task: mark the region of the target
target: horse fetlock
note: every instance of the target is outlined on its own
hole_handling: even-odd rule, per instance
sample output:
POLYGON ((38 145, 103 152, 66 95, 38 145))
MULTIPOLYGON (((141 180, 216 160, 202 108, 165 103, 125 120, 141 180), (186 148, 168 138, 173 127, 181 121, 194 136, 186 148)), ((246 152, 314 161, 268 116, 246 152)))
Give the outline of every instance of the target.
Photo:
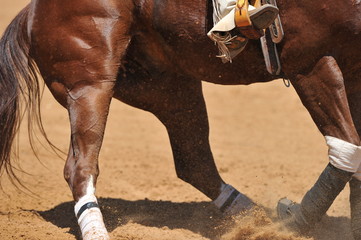
POLYGON ((277 207, 277 214, 279 219, 283 221, 287 228, 300 233, 305 234, 309 231, 311 227, 310 226, 307 221, 300 208, 300 204, 297 203, 290 200, 286 198, 283 198, 278 202, 277 207))
POLYGON ((83 239, 84 240, 106 240, 110 239, 107 231, 104 224, 102 215, 99 208, 91 208, 93 209, 89 209, 87 214, 78 219, 78 223, 82 233, 83 239))
POLYGON ((249 211, 254 207, 256 207, 256 204, 248 197, 240 192, 230 185, 226 184, 222 184, 221 188, 221 192, 220 194, 212 203, 223 212, 224 215, 229 216, 235 216, 233 215, 243 214, 249 211))

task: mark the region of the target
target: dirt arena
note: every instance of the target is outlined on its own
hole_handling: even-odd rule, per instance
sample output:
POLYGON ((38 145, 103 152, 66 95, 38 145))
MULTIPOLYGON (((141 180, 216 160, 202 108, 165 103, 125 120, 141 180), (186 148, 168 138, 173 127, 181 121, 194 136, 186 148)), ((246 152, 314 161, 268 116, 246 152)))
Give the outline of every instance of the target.
MULTIPOLYGON (((117 240, 214 240, 218 239, 233 240, 286 240, 302 239, 284 231, 282 226, 275 221, 274 207, 280 198, 287 196, 299 202, 303 195, 313 184, 327 163, 327 149, 323 138, 316 128, 307 112, 301 104, 292 87, 287 89, 281 80, 270 83, 247 86, 221 86, 204 83, 204 92, 207 104, 211 129, 210 141, 217 164, 222 176, 226 181, 245 193, 266 209, 268 218, 262 215, 234 222, 224 221, 211 205, 206 197, 189 185, 176 178, 169 141, 164 127, 154 116, 146 112, 135 109, 115 100, 112 104, 100 159, 101 174, 97 186, 97 193, 111 238, 117 240)), ((13 187, 5 177, 1 178, 5 192, 0 192, 0 239, 53 240, 80 239, 73 211, 72 196, 62 176, 64 161, 40 146, 38 151, 41 162, 31 153, 25 129, 19 136, 20 156, 20 165, 28 174, 20 174, 21 178, 33 193, 22 192, 13 187)), ((344 189, 322 221, 310 235, 310 239, 321 240, 351 240, 348 195, 348 189, 344 189)), ((69 125, 66 111, 58 105, 46 90, 41 107, 45 126, 50 139, 61 149, 66 152, 69 144, 69 125)), ((27 4, 28 0, 0 0, 0 32, 2 32, 19 10, 27 4)))

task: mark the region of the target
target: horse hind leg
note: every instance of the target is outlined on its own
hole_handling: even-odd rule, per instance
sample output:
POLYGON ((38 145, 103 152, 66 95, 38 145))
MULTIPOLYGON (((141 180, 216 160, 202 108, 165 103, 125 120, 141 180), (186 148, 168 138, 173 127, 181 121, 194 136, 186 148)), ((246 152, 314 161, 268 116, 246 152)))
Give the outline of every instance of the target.
POLYGON ((360 156, 361 152, 359 136, 354 126, 349 107, 342 73, 333 57, 323 57, 316 65, 310 74, 306 76, 299 75, 296 80, 292 82, 302 102, 309 112, 320 131, 325 136, 329 149, 329 154, 330 162, 314 185, 304 196, 300 204, 296 204, 286 199, 282 199, 278 205, 278 213, 281 218, 292 218, 291 224, 302 232, 308 231, 315 223, 319 221, 329 208, 334 200, 343 189, 346 183, 350 181, 353 174, 357 171, 361 160, 360 156))
MULTIPOLYGON (((73 197, 76 203, 74 209, 82 235, 82 239, 87 240, 105 240, 109 239, 108 233, 105 227, 102 216, 95 193, 97 178, 99 174, 98 161, 98 157, 102 142, 110 103, 113 93, 114 81, 95 82, 97 81, 91 78, 87 78, 87 82, 75 87, 71 89, 67 89, 64 85, 58 82, 53 82, 49 85, 49 89, 62 105, 66 106, 69 115, 71 130, 71 134, 70 145, 68 155, 64 169, 64 177, 72 191, 73 197)), ((49 78, 45 78, 49 82, 49 78)), ((64 79, 65 83, 68 80, 64 79)))
POLYGON ((110 103, 112 98, 118 70, 130 39, 129 32, 131 8, 127 6, 125 11, 117 12, 121 6, 112 6, 112 4, 126 5, 131 1, 102 1, 98 3, 89 2, 90 5, 79 5, 72 7, 62 7, 63 1, 41 1, 35 8, 35 15, 32 27, 32 36, 33 56, 51 92, 61 105, 67 108, 69 114, 71 130, 71 142, 67 159, 64 170, 64 176, 72 192, 75 202, 75 211, 82 234, 83 240, 103 240, 109 238, 95 195, 96 182, 99 174, 98 157, 102 142, 110 103), (47 12, 48 19, 44 22, 42 13, 47 12), (77 15, 80 11, 85 11, 81 17, 77 15), (101 17, 92 17, 95 12, 101 17), (71 19, 71 15, 78 16, 71 19), (62 33, 60 38, 58 32, 62 33))
POLYGON ((101 213, 95 195, 95 189, 97 178, 99 174, 98 163, 98 158, 99 152, 102 142, 112 91, 114 84, 110 83, 100 83, 95 86, 83 86, 82 89, 73 90, 69 95, 80 94, 75 91, 82 91, 82 95, 77 97, 71 96, 69 100, 70 103, 68 107, 71 125, 71 145, 64 171, 64 176, 72 191, 74 199, 76 202, 74 210, 84 239, 108 239, 108 234, 104 225, 101 213))

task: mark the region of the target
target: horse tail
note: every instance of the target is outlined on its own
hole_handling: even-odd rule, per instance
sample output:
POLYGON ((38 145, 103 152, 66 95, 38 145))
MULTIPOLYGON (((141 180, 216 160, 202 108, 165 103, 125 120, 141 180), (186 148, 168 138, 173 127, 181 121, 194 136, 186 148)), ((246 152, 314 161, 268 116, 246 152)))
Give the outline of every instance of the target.
POLYGON ((30 40, 28 34, 28 24, 29 6, 26 6, 15 18, 6 29, 0 41, 0 167, 1 173, 7 173, 12 183, 19 183, 23 186, 17 177, 14 170, 16 168, 10 159, 14 156, 17 157, 17 148, 13 145, 23 117, 27 114, 28 122, 29 138, 32 149, 34 150, 33 140, 33 126, 34 122, 38 126, 43 136, 49 141, 45 134, 41 120, 40 111, 40 101, 42 92, 39 86, 38 75, 38 70, 34 61, 30 56, 30 40))

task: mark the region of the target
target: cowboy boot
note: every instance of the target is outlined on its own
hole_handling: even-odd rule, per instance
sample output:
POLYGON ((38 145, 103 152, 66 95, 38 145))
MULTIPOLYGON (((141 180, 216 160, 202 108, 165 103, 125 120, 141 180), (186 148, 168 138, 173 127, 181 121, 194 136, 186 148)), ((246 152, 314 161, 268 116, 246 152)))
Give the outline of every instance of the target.
POLYGON ((215 5, 213 16, 214 23, 214 27, 208 32, 208 36, 211 37, 211 33, 224 32, 228 32, 236 28, 244 29, 249 28, 255 29, 256 31, 264 29, 270 26, 278 15, 279 11, 277 7, 273 5, 269 4, 260 5, 259 3, 257 7, 250 5, 249 4, 248 0, 214 0, 213 4, 215 5))
POLYGON ((289 227, 302 233, 308 232, 313 225, 321 220, 337 196, 344 188, 347 182, 351 180, 353 173, 338 169, 332 165, 328 164, 313 187, 309 190, 303 198, 300 205, 285 198, 280 200, 278 203, 277 209, 278 215, 281 220, 285 220, 289 227))
POLYGON ((279 10, 275 6, 268 4, 263 5, 256 8, 248 4, 248 0, 213 0, 214 9, 213 14, 214 27, 206 35, 217 44, 220 54, 218 55, 224 63, 229 61, 230 63, 233 58, 243 51, 249 39, 259 39, 263 34, 263 28, 267 28, 274 20, 277 16, 279 10))
POLYGON ((277 7, 271 4, 267 4, 261 5, 259 1, 256 1, 256 8, 249 4, 248 0, 237 0, 236 8, 234 18, 237 29, 246 37, 250 39, 258 39, 263 35, 263 31, 259 30, 265 29, 270 26, 278 15, 279 11, 277 7))
POLYGON ((353 235, 355 240, 361 240, 361 181, 355 178, 354 178, 349 182, 350 188, 350 196, 351 216, 351 226, 353 235))

